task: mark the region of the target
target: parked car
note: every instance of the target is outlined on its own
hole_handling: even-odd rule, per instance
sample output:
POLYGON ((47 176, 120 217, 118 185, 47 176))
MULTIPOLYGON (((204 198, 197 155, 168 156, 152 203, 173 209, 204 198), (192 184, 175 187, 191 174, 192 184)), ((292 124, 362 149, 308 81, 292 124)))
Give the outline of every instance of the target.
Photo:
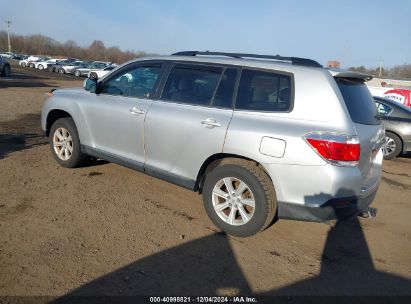
POLYGON ((10 75, 11 70, 9 62, 4 58, 5 57, 0 56, 0 76, 4 76, 6 77, 10 75))
POLYGON ((28 60, 27 65, 27 66, 31 68, 35 68, 35 64, 38 62, 43 61, 41 62, 47 61, 51 59, 50 57, 41 57, 37 59, 28 60))
POLYGON ((12 59, 17 60, 22 60, 28 58, 28 57, 27 55, 19 54, 14 54, 12 58, 12 59))
POLYGON ((63 74, 69 73, 67 74, 69 74, 74 70, 79 67, 83 65, 83 61, 72 61, 74 62, 67 63, 63 65, 61 65, 58 69, 58 73, 63 74))
POLYGON ((216 226, 230 234, 238 236, 250 236, 268 227, 276 214, 281 218, 311 221, 321 221, 352 216, 368 211, 379 185, 383 155, 381 150, 384 140, 384 132, 372 97, 364 83, 373 77, 348 71, 329 71, 313 60, 301 58, 214 52, 181 52, 170 56, 139 58, 123 65, 99 81, 86 78, 83 89, 58 89, 50 93, 42 108, 41 124, 49 139, 52 155, 61 166, 73 168, 78 166, 90 156, 103 159, 123 165, 201 193, 206 211, 216 226))
POLYGON ((117 67, 117 65, 111 65, 99 70, 97 70, 95 69, 89 72, 87 76, 88 77, 92 79, 99 79, 103 77, 109 73, 117 67))
POLYGON ((411 108, 407 107, 400 103, 387 98, 384 98, 373 96, 385 128, 385 142, 383 147, 384 159, 393 159, 400 155, 411 151, 411 108))
POLYGON ((28 56, 28 57, 20 61, 19 64, 22 67, 24 67, 28 66, 29 62, 30 60, 30 62, 35 61, 40 59, 40 56, 35 56, 31 55, 33 56, 28 56))
POLYGON ((86 77, 92 71, 101 70, 105 68, 111 64, 108 62, 95 61, 87 67, 78 68, 72 71, 73 75, 77 76, 75 77, 79 77, 83 76, 86 77))
POLYGON ((14 53, 10 52, 3 52, 5 53, 0 53, 0 57, 2 57, 8 59, 12 59, 14 55, 14 53))
POLYGON ((70 64, 71 62, 78 61, 78 59, 71 58, 58 60, 57 59, 56 64, 52 65, 49 66, 47 70, 51 72, 58 72, 59 68, 62 66, 70 64))
POLYGON ((36 62, 34 62, 34 68, 41 70, 47 69, 47 67, 51 65, 56 64, 56 63, 58 59, 51 59, 47 60, 40 60, 36 62))

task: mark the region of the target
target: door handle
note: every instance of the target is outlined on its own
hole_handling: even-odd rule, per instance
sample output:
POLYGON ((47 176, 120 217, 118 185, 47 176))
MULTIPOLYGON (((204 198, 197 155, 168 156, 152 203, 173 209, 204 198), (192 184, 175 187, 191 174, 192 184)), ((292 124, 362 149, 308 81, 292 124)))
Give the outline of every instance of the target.
POLYGON ((144 114, 145 112, 144 110, 138 107, 134 107, 130 109, 129 110, 131 114, 144 114))
POLYGON ((221 127, 221 124, 216 121, 216 120, 211 118, 207 118, 206 120, 201 121, 201 124, 205 125, 208 128, 221 127))

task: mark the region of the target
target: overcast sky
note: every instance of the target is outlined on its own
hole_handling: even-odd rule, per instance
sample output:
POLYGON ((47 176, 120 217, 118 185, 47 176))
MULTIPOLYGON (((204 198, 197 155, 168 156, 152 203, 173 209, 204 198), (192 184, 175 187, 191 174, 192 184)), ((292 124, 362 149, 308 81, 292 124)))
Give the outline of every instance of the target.
POLYGON ((12 32, 18 34, 42 34, 53 38, 61 42, 72 40, 83 46, 87 46, 95 39, 102 40, 106 46, 117 46, 124 50, 139 50, 161 54, 167 54, 182 50, 205 50, 275 54, 313 58, 323 64, 328 60, 340 60, 344 67, 363 65, 376 68, 382 58, 385 67, 411 62, 411 0, 331 0, 327 1, 305 0, 219 0, 150 0, 119 0, 115 1, 97 0, 0 0, 0 30, 4 30, 8 19, 12 21, 12 32))

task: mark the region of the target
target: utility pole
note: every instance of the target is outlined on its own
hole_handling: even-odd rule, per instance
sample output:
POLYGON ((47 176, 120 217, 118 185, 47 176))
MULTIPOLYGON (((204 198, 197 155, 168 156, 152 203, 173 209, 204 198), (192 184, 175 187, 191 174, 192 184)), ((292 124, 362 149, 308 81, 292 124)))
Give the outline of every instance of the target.
POLYGON ((381 58, 380 62, 379 71, 379 77, 381 77, 382 71, 383 60, 381 58))
POLYGON ((6 21, 7 26, 8 42, 8 51, 11 52, 10 36, 10 29, 11 21, 7 20, 9 21, 6 21))

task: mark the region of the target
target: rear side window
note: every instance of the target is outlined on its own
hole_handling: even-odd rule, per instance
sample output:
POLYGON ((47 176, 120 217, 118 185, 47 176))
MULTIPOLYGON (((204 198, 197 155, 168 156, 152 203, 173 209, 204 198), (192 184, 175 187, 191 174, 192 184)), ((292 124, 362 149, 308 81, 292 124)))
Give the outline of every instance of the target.
POLYGON ((346 105, 352 120, 354 123, 370 125, 377 125, 381 123, 378 116, 377 108, 370 92, 366 86, 363 81, 354 79, 340 78, 336 78, 336 81, 341 92, 346 105))
POLYGON ((289 111, 291 108, 291 76, 269 72, 250 70, 243 70, 239 86, 236 104, 236 109, 261 111, 278 112, 289 111))
POLYGON ((388 115, 392 110, 392 108, 387 105, 386 105, 382 103, 376 102, 377 109, 379 114, 380 114, 384 116, 388 115))
POLYGON ((184 67, 174 67, 171 71, 163 91, 162 99, 166 100, 198 105, 209 105, 213 96, 220 78, 222 70, 221 68, 215 69, 205 69, 193 67, 194 68, 184 67))

